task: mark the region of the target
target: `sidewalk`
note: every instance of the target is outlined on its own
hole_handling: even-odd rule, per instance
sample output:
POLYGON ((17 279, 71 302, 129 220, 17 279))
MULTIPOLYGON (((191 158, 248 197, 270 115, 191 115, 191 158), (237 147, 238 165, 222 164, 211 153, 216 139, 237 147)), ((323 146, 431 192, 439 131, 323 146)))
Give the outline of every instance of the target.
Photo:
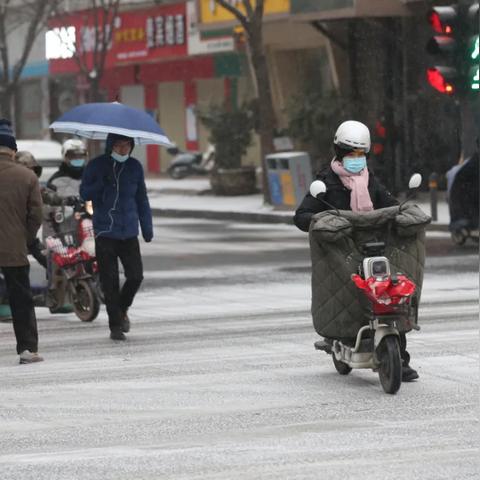
MULTIPOLYGON (((294 210, 280 209, 263 203, 263 195, 259 194, 240 196, 216 196, 210 193, 210 184, 207 176, 180 180, 175 180, 168 178, 147 178, 146 181, 153 213, 155 216, 197 218, 225 220, 233 220, 247 222, 280 223, 291 224, 294 210)), ((448 206, 445 200, 444 192, 440 192, 438 203, 438 220, 430 225, 429 230, 448 230, 449 217, 448 206)), ((415 202, 427 213, 431 213, 428 193, 421 193, 415 202)))

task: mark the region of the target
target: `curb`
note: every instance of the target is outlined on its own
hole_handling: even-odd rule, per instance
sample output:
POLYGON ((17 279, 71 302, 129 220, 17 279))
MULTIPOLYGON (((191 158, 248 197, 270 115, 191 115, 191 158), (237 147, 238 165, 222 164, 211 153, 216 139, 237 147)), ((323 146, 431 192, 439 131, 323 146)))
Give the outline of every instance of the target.
MULTIPOLYGON (((164 209, 160 208, 152 208, 152 213, 154 217, 183 218, 198 218, 212 220, 231 220, 248 223, 261 223, 284 224, 293 225, 293 214, 274 214, 264 213, 242 212, 213 211, 207 210, 164 209)), ((426 231, 432 231, 449 232, 448 225, 444 224, 429 224, 426 231)))
POLYGON ((274 223, 289 224, 293 225, 293 215, 269 214, 246 212, 209 211, 205 210, 185 210, 152 208, 152 216, 157 217, 182 218, 199 218, 213 220, 233 220, 248 223, 274 223))

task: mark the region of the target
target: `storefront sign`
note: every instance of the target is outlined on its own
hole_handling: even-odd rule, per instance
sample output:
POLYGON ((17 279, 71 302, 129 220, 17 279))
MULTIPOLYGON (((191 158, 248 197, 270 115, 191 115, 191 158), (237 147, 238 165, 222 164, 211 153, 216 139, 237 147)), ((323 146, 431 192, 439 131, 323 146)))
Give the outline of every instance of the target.
MULTIPOLYGON (((172 5, 161 6, 147 10, 130 11, 121 13, 114 19, 111 40, 107 50, 106 68, 128 63, 140 61, 149 61, 157 59, 187 55, 187 32, 185 3, 172 5)), ((98 31, 103 23, 101 18, 95 19, 93 11, 84 11, 70 16, 52 19, 50 23, 51 30, 46 33, 47 49, 47 56, 50 60, 50 73, 64 73, 78 71, 78 64, 74 57, 81 57, 82 63, 86 63, 91 70, 95 70, 94 59, 94 53, 96 49, 97 37, 101 39, 103 34, 108 36, 108 24, 106 32, 98 31)))
MULTIPOLYGON (((197 0, 200 7, 201 24, 211 24, 235 21, 237 19, 229 11, 222 7, 214 0, 197 0)), ((289 13, 290 11, 290 0, 265 0, 264 15, 268 16, 272 14, 289 13)), ((246 13, 243 4, 243 0, 227 0, 232 6, 238 8, 242 13, 246 13)), ((252 4, 255 4, 255 0, 253 0, 252 4)))
POLYGON ((234 50, 234 44, 233 35, 218 37, 211 39, 202 39, 199 28, 199 18, 197 10, 198 6, 195 0, 191 0, 187 2, 187 21, 188 43, 188 55, 209 54, 223 52, 229 52, 234 50))

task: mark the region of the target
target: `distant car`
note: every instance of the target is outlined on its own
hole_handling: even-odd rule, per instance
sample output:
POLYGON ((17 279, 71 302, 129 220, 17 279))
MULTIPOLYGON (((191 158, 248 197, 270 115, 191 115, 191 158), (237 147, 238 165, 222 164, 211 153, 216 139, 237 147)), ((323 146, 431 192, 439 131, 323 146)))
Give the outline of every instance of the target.
POLYGON ((42 167, 42 174, 40 178, 40 183, 45 184, 52 175, 57 171, 63 160, 62 153, 62 147, 60 143, 52 140, 23 140, 17 139, 17 147, 18 151, 29 151, 35 158, 42 167))

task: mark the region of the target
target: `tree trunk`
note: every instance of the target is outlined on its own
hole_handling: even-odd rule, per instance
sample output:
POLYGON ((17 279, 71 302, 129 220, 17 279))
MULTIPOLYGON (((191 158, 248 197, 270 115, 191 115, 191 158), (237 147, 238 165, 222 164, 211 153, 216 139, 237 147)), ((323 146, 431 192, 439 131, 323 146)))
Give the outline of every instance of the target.
POLYGON ((0 97, 0 102, 1 116, 10 120, 14 125, 14 120, 12 116, 13 114, 13 93, 11 87, 7 85, 8 86, 2 86, 1 90, 2 90, 0 97))
POLYGON ((270 80, 268 66, 263 44, 261 18, 260 24, 252 26, 249 43, 251 55, 251 62, 253 69, 252 75, 256 80, 258 88, 259 118, 259 133, 261 145, 262 177, 263 181, 264 203, 270 203, 270 199, 266 160, 265 156, 274 151, 273 144, 275 122, 275 118, 270 84, 270 80))
POLYGON ((88 78, 89 83, 90 87, 89 94, 89 102, 99 102, 100 100, 100 81, 98 77, 94 78, 88 78))

